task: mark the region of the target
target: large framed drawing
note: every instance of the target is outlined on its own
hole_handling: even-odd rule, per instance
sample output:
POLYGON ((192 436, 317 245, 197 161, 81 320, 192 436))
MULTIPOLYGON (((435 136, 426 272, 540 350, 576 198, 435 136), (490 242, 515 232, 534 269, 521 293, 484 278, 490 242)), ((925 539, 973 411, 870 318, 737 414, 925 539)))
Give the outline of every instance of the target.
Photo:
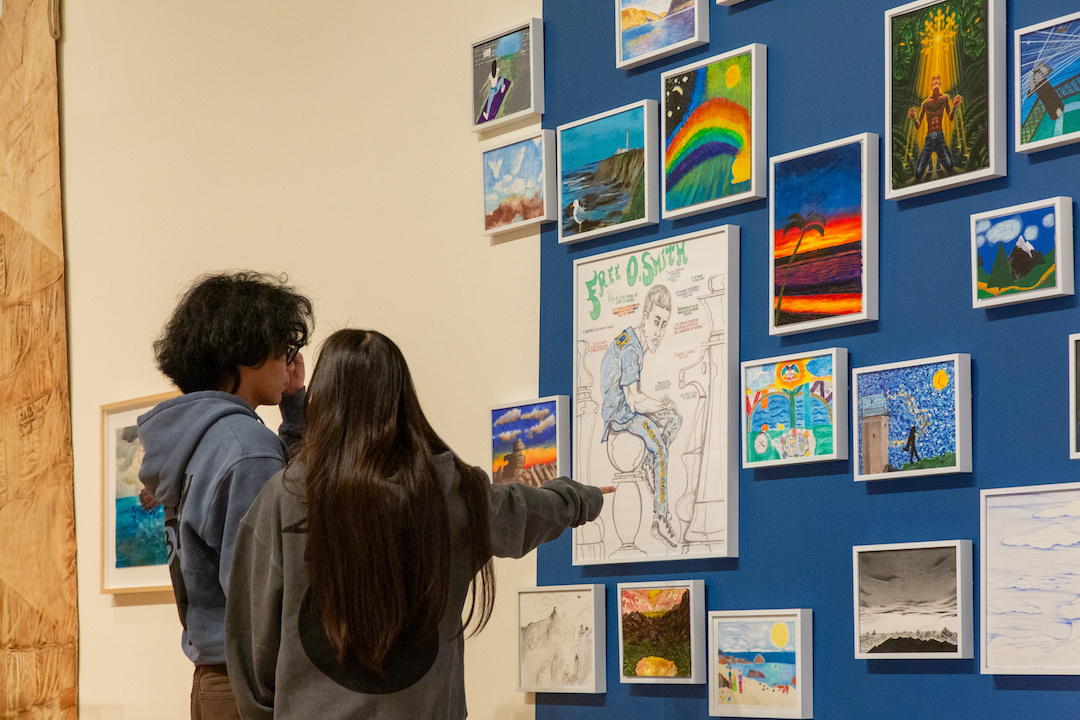
POLYGON ((1073 274, 1072 199, 1067 197, 1056 197, 1048 199, 976 214, 970 217, 972 257, 971 262, 973 307, 977 308, 1024 302, 1073 294, 1073 274))
POLYGON ((518 590, 518 690, 531 692, 606 693, 605 585, 601 584, 538 587, 518 590))
POLYGON ((138 478, 143 452, 137 429, 137 418, 162 401, 177 396, 176 391, 105 405, 101 408, 102 525, 101 566, 101 593, 128 593, 167 590, 171 587, 164 522, 164 510, 144 488, 138 478))
POLYGON ((616 67, 630 68, 657 60, 709 42, 709 0, 615 0, 616 67))
POLYGON ((676 218, 758 199, 765 197, 765 164, 767 140, 766 46, 754 44, 665 73, 661 77, 663 137, 662 193, 664 218, 676 218))
POLYGON ((741 363, 741 387, 743 467, 748 468, 844 459, 848 456, 847 433, 847 352, 845 348, 832 348, 741 363))
POLYGON ((575 415, 574 471, 576 479, 592 485, 616 485, 597 522, 574 529, 574 564, 587 564, 737 555, 738 464, 737 435, 739 252, 738 227, 728 225, 583 259, 574 263, 575 415))
POLYGON ((569 397, 564 395, 547 397, 521 403, 497 406, 491 409, 492 437, 492 482, 497 483, 518 482, 536 487, 552 479, 569 474, 569 440, 570 436, 569 397))
POLYGON ((1063 17, 1015 30, 1014 50, 1015 144, 1017 152, 1031 152, 1080 141, 1080 93, 1075 89, 1080 75, 1080 11, 1063 17))
POLYGON ((619 640, 620 679, 622 683, 673 684, 696 684, 705 682, 706 665, 705 658, 706 633, 703 620, 705 612, 703 579, 624 583, 618 583, 619 640))
POLYGON ((853 478, 858 481, 972 472, 970 355, 955 354, 854 369, 852 383, 853 393, 852 412, 855 419, 857 455, 853 478))
POLYGON ((778 610, 714 611, 708 614, 709 661, 709 716, 716 717, 791 718, 811 718, 813 714, 813 650, 812 609, 783 609, 778 610))
POLYGON ((917 0, 886 12, 885 25, 887 153, 885 157, 886 199, 901 199, 1003 176, 1006 172, 1005 121, 1005 0, 917 0))
POLYGON ((855 658, 862 659, 969 659, 973 657, 972 556, 970 539, 948 541, 854 546, 853 552, 854 621, 855 658))
POLYGON ((557 127, 560 220, 559 225, 559 242, 574 242, 657 223, 657 103, 653 100, 644 100, 557 127))
POLYGON ((771 158, 770 167, 770 334, 781 335, 878 319, 877 271, 879 215, 878 189, 878 135, 865 133, 771 158))
POLYGON ((1077 595, 1075 580, 1080 563, 1080 482, 981 490, 981 672, 985 674, 1080 675, 1080 600, 1077 595))
POLYGON ((531 19, 487 36, 474 42, 471 48, 472 85, 473 93, 471 124, 473 131, 488 131, 507 124, 538 118, 544 111, 543 20, 536 18, 531 19))
POLYGON ((1069 415, 1070 459, 1080 459, 1080 401, 1078 401, 1078 382, 1080 382, 1080 351, 1080 333, 1070 335, 1068 339, 1069 351, 1069 415))
POLYGON ((554 130, 535 130, 516 134, 487 143, 481 150, 482 164, 484 215, 483 232, 489 235, 528 227, 555 220, 557 216, 556 201, 554 151, 555 145, 554 130))

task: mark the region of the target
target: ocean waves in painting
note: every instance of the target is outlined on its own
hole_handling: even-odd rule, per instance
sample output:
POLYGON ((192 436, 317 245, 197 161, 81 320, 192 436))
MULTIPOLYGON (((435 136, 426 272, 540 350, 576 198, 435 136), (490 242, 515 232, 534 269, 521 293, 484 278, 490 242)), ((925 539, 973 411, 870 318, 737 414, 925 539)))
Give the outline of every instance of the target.
POLYGON ((142 508, 137 496, 116 498, 116 568, 161 565, 167 563, 167 552, 164 527, 164 508, 159 505, 148 511, 142 508))

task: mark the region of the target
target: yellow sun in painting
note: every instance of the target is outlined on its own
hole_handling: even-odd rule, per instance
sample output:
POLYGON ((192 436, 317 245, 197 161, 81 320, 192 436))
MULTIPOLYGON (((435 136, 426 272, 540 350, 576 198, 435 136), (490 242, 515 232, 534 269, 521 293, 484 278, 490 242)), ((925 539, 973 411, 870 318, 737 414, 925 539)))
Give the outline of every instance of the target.
POLYGON ((783 648, 788 644, 789 638, 789 631, 787 625, 782 622, 777 622, 772 626, 771 633, 771 640, 774 646, 778 648, 783 648))
POLYGON ((725 76, 725 82, 728 88, 733 87, 741 80, 741 70, 739 66, 733 63, 726 71, 725 76))
POLYGON ((949 383, 949 375, 944 369, 940 369, 934 374, 933 382, 935 389, 939 391, 943 390, 949 383))

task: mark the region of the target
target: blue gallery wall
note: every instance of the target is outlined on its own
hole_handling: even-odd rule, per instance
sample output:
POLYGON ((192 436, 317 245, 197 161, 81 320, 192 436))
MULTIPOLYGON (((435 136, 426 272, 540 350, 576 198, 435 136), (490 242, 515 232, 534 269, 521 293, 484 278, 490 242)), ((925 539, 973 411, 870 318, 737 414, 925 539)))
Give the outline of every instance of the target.
MULTIPOLYGON (((1080 461, 1069 460, 1067 334, 1080 331, 1080 310, 1075 296, 980 311, 971 308, 969 220, 970 214, 1058 195, 1080 198, 1080 143, 1029 155, 1013 153, 1012 30, 1079 10, 1075 0, 1009 0, 1007 7, 1007 177, 902 201, 885 201, 880 183, 879 321, 779 338, 768 335, 768 199, 574 245, 559 245, 554 223, 542 231, 540 393, 573 395, 572 266, 574 259, 731 222, 741 228, 741 360, 834 346, 847 347, 851 368, 963 351, 972 357, 974 473, 867 483, 853 482, 851 461, 740 471, 740 557, 728 559, 572 567, 569 533, 539 550, 538 584, 603 583, 607 588, 607 692, 604 696, 537 694, 537 718, 707 718, 706 685, 673 687, 619 684, 615 587, 619 581, 704 578, 707 609, 811 608, 814 626, 814 718, 1080 718, 1080 677, 984 676, 979 673, 979 489, 1080 480, 1080 461), (976 658, 970 661, 855 661, 853 651, 851 546, 963 538, 974 541, 976 658)), ((645 98, 660 100, 660 73, 754 42, 768 46, 768 155, 772 156, 868 131, 884 136, 884 12, 904 2, 889 0, 747 0, 731 8, 711 5, 711 43, 633 70, 616 69, 613 0, 545 0, 546 129, 645 98)))

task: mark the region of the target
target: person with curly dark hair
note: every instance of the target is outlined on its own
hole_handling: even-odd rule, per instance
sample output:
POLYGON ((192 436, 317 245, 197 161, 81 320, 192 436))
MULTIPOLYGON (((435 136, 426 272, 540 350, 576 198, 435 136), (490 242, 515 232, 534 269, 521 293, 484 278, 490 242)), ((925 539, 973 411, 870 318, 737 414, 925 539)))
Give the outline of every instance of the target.
POLYGON ((239 527, 226 618, 226 652, 236 698, 245 720, 330 720, 392 718, 461 720, 466 717, 463 629, 481 630, 492 614, 495 589, 491 557, 521 557, 535 547, 597 517, 612 486, 597 488, 560 477, 538 488, 516 483, 492 485, 482 469, 465 464, 432 429, 420 406, 409 369, 399 348, 388 337, 372 330, 346 329, 333 333, 321 347, 305 406, 307 429, 298 456, 268 482, 239 527))
POLYGON ((164 506, 169 569, 181 622, 183 651, 195 665, 190 714, 193 720, 239 719, 225 664, 225 608, 237 530, 245 513, 269 478, 286 465, 290 447, 299 443, 303 431, 304 365, 300 351, 310 336, 314 318, 310 300, 286 284, 288 278, 249 272, 202 276, 183 296, 153 348, 159 368, 184 394, 156 406, 138 419, 139 437, 146 452, 138 475, 148 491, 164 506), (283 421, 277 434, 266 427, 254 410, 261 405, 280 405, 283 421))

